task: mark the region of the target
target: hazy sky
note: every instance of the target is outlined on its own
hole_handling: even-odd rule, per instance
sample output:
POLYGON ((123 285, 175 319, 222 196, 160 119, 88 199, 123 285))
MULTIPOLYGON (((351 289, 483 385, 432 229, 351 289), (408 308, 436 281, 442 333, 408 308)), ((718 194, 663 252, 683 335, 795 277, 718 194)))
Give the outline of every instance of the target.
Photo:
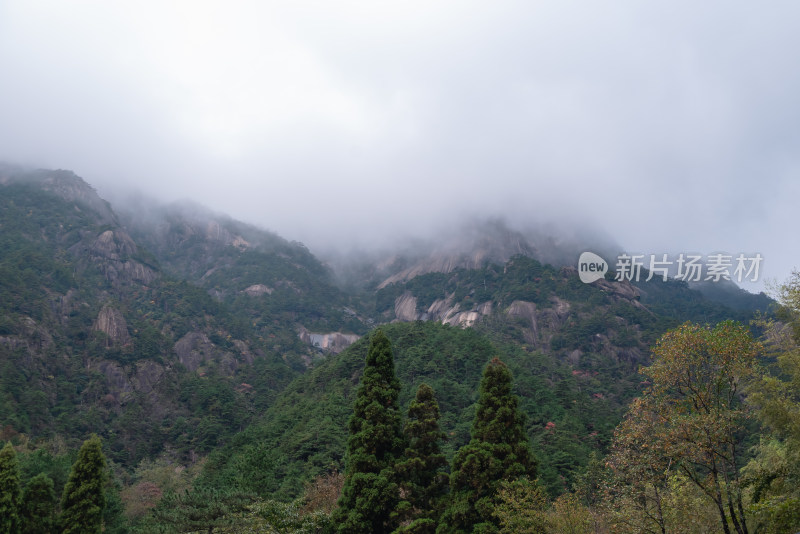
POLYGON ((800 3, 793 1, 499 1, 142 1, 136 2, 0 0, 0 160, 37 166, 71 169, 108 195, 115 188, 138 188, 163 200, 190 199, 319 248, 327 242, 360 243, 458 225, 465 214, 502 215, 519 224, 541 219, 602 227, 629 251, 762 253, 764 274, 783 280, 800 261, 796 208, 800 194, 800 3))

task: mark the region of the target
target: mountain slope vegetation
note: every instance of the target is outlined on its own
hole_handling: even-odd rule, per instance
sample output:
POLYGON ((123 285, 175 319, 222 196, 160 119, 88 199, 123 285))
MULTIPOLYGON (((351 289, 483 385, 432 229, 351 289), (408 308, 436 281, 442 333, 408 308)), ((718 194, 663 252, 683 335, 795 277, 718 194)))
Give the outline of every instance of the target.
MULTIPOLYGON (((650 385, 638 369, 650 363, 650 349, 665 332, 689 321, 703 325, 734 319, 747 325, 756 310, 766 310, 772 302, 763 295, 745 295, 734 288, 695 288, 678 281, 640 283, 618 282, 611 275, 590 285, 581 283, 574 268, 546 263, 570 254, 540 236, 530 242, 496 221, 470 229, 463 249, 454 246, 361 261, 352 259, 348 272, 335 272, 301 244, 187 203, 161 206, 145 201, 116 210, 79 177, 68 171, 28 171, 0 166, 0 439, 14 442, 24 467, 70 457, 92 432, 100 436, 113 476, 107 494, 135 520, 157 505, 156 496, 189 488, 226 494, 237 502, 249 498, 289 501, 306 493, 311 482, 343 471, 348 421, 374 327, 380 325, 394 351, 401 413, 405 413, 420 383, 431 385, 441 411, 442 451, 449 460, 469 440, 482 369, 498 356, 512 372, 528 439, 538 462, 539 484, 551 498, 570 491, 608 450, 629 403, 650 385)), ((60 492, 63 467, 48 470, 60 492)), ((43 470, 24 468, 22 486, 43 470)))

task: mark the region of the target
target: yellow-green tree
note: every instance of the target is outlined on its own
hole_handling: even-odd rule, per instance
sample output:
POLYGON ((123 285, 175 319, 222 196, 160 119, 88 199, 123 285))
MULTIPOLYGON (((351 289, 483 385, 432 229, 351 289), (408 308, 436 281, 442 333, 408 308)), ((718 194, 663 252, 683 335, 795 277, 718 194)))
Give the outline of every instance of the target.
POLYGON ((743 402, 743 386, 757 374, 756 357, 762 348, 743 325, 728 320, 713 327, 687 323, 663 335, 653 349, 653 364, 641 371, 652 382, 631 407, 628 415, 615 435, 611 464, 618 476, 613 487, 621 496, 630 491, 632 499, 650 503, 640 512, 649 516, 660 532, 666 532, 664 495, 670 471, 678 471, 700 490, 716 509, 721 530, 726 533, 749 534, 739 468, 744 452, 741 440, 749 409, 743 402), (637 462, 643 464, 639 469, 632 465, 637 462))

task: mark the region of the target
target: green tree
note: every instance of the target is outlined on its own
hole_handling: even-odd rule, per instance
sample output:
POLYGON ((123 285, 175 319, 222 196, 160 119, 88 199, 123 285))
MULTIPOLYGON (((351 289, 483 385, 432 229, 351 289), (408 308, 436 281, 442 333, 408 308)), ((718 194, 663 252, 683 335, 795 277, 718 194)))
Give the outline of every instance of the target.
POLYGON ((19 513, 20 497, 20 480, 18 464, 15 451, 10 442, 7 442, 0 452, 0 532, 15 534, 20 531, 20 517, 19 513))
POLYGON ((53 530, 54 524, 56 497, 54 490, 54 481, 44 473, 40 473, 28 481, 23 492, 21 509, 22 529, 22 534, 34 534, 47 533, 53 530))
POLYGON ((242 513, 254 502, 253 496, 238 491, 205 487, 200 487, 181 493, 169 492, 161 499, 144 525, 147 531, 162 532, 176 532, 185 533, 202 531, 212 534, 215 530, 233 527, 241 518, 242 513))
POLYGON ((106 503, 105 491, 106 477, 106 462, 102 449, 102 444, 100 438, 94 434, 84 442, 73 465, 68 479, 63 491, 61 505, 62 509, 61 526, 63 534, 75 534, 98 533, 102 531, 102 521, 103 513, 106 503))
POLYGON ((788 281, 777 288, 776 296, 781 308, 776 313, 778 320, 764 321, 765 333, 765 343, 776 360, 777 367, 773 373, 764 376, 752 386, 748 400, 757 410, 757 414, 767 431, 755 449, 756 455, 742 471, 752 494, 751 508, 758 531, 768 534, 794 533, 800 530, 800 272, 795 271, 788 281))
POLYGON ((396 464, 401 493, 404 497, 397 507, 399 520, 405 524, 397 531, 405 533, 433 533, 436 529, 443 499, 447 492, 448 487, 447 460, 440 448, 440 442, 446 438, 439 426, 440 411, 433 389, 423 382, 417 389, 416 396, 410 405, 404 431, 408 444, 402 460, 396 464))
POLYGON ((390 341, 382 331, 378 330, 372 337, 361 381, 354 404, 354 411, 349 423, 349 436, 346 464, 345 481, 338 509, 334 512, 333 521, 339 532, 348 534, 389 532, 397 526, 394 511, 399 500, 399 490, 393 466, 404 450, 401 416, 398 405, 400 384, 395 375, 393 356, 390 341))
POLYGON ((534 481, 537 473, 537 463, 531 452, 524 426, 524 418, 518 409, 518 397, 512 393, 512 375, 506 365, 495 357, 485 368, 480 388, 480 394, 469 443, 460 449, 454 457, 451 478, 451 492, 448 506, 444 512, 437 532, 446 533, 476 532, 497 532, 501 523, 494 512, 499 501, 498 489, 503 481, 511 481, 524 476, 534 481))

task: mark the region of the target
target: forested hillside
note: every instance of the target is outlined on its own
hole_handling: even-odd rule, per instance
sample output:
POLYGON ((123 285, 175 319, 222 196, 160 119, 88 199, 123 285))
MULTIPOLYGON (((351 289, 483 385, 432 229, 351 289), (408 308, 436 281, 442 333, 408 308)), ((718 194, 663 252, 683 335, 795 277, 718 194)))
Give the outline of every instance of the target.
MULTIPOLYGON (((548 240, 526 243, 522 234, 491 223, 485 235, 464 240, 477 250, 446 248, 447 256, 421 255, 349 263, 350 272, 335 272, 301 244, 187 203, 165 206, 142 200, 117 211, 80 178, 67 171, 28 171, 0 168, 0 441, 11 443, 4 456, 20 492, 9 502, 41 504, 54 522, 67 517, 70 469, 83 442, 102 446, 101 520, 107 531, 296 531, 312 532, 331 528, 342 484, 350 478, 351 419, 377 326, 390 345, 399 389, 391 408, 405 415, 424 382, 437 402, 440 452, 452 473, 466 467, 462 449, 492 447, 475 442, 482 396, 481 381, 489 363, 497 359, 508 372, 509 393, 532 463, 526 467, 537 479, 485 480, 493 512, 469 515, 428 501, 425 517, 415 517, 411 503, 384 524, 436 526, 440 513, 512 532, 523 507, 536 511, 525 528, 554 533, 562 510, 590 514, 593 532, 662 528, 678 532, 680 509, 700 514, 712 530, 725 531, 706 496, 716 491, 742 509, 726 516, 732 533, 744 523, 794 525, 790 511, 797 464, 793 453, 795 398, 791 325, 796 325, 796 285, 786 283, 780 308, 764 295, 749 295, 735 288, 693 288, 682 282, 617 282, 611 274, 591 284, 582 283, 573 267, 547 264, 544 259, 564 256, 564 250, 541 250, 548 240), (736 426, 716 429, 737 447, 735 459, 719 474, 717 487, 702 486, 710 468, 691 471, 678 468, 704 459, 685 456, 659 410, 678 397, 669 373, 642 369, 689 348, 664 348, 691 335, 711 353, 748 353, 747 364, 714 367, 730 392, 724 405, 736 407, 736 426), (644 437, 663 436, 665 465, 648 463, 644 437), (654 494, 666 499, 652 524, 654 494), (639 419, 653 422, 650 428, 633 424, 639 419), (651 470, 634 471, 638 461, 651 470)), ((396 451, 384 470, 403 462, 396 451)), ((446 496, 465 490, 453 481, 446 496)), ((421 485, 405 481, 404 493, 421 485)))

